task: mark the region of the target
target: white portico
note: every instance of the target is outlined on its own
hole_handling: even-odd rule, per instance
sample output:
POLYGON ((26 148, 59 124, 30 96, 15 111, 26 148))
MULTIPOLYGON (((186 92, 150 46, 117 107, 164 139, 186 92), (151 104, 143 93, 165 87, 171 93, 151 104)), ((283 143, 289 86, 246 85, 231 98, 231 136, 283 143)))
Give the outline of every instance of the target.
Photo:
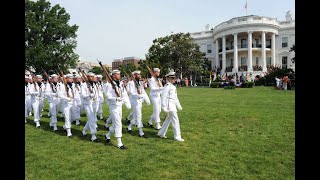
POLYGON ((290 59, 294 57, 294 53, 289 51, 294 43, 295 31, 294 32, 295 22, 292 20, 290 12, 288 12, 285 21, 279 21, 274 18, 253 15, 233 18, 216 26, 209 31, 208 27, 206 27, 206 31, 191 34, 195 42, 200 45, 200 50, 206 53, 207 57, 212 60, 212 67, 215 68, 221 69, 222 72, 230 72, 234 73, 239 71, 246 72, 250 72, 254 75, 266 72, 268 67, 273 66, 279 66, 285 68, 290 68, 294 69, 294 65, 290 59), (213 48, 212 52, 207 48, 213 48))

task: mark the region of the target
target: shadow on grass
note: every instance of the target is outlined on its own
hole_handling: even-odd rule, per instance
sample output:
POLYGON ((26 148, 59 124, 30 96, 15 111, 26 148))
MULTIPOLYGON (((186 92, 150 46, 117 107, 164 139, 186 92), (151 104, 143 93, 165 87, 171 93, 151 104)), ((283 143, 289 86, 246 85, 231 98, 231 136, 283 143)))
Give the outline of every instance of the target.
MULTIPOLYGON (((144 124, 143 130, 146 135, 148 138, 139 137, 139 129, 135 126, 132 127, 132 132, 130 133, 127 132, 126 128, 129 124, 127 120, 123 118, 122 122, 123 126, 122 129, 122 133, 128 134, 135 137, 144 139, 157 138, 161 138, 157 135, 158 131, 157 129, 151 128, 146 124, 144 124)), ((40 120, 41 125, 40 129, 48 131, 52 133, 57 134, 61 136, 66 136, 64 137, 69 138, 65 135, 67 134, 65 130, 63 129, 64 121, 65 121, 63 117, 60 117, 60 113, 58 116, 57 114, 57 121, 63 123, 63 125, 62 125, 57 124, 58 131, 53 131, 53 128, 50 127, 49 124, 48 120, 40 120)), ((86 121, 80 121, 80 128, 75 129, 75 122, 72 122, 71 128, 72 138, 69 139, 71 139, 75 137, 79 137, 82 140, 87 141, 91 141, 91 136, 90 131, 87 131, 87 135, 86 136, 82 136, 82 131, 86 123, 86 121)), ((117 148, 118 148, 117 145, 112 143, 113 142, 111 139, 111 143, 107 143, 105 139, 105 133, 102 137, 100 134, 96 134, 96 135, 99 140, 98 142, 91 142, 94 143, 98 143, 102 144, 106 146, 113 146, 117 148)), ((28 126, 29 125, 34 127, 32 128, 39 129, 35 127, 35 122, 34 124, 33 116, 29 116, 31 117, 26 118, 28 126)), ((99 131, 102 130, 106 130, 106 128, 104 124, 106 119, 98 120, 98 122, 103 120, 103 125, 99 124, 100 123, 97 124, 99 131)), ((43 117, 49 117, 45 114, 43 114, 43 117)), ((113 133, 110 137, 114 137, 113 133)), ((169 139, 162 139, 165 140, 171 140, 169 139)), ((109 132, 109 130, 106 131, 109 132)), ((50 117, 49 120, 50 122, 50 117)))
MULTIPOLYGON (((27 125, 33 126, 33 128, 38 129, 40 129, 51 132, 52 133, 57 134, 66 138, 68 138, 67 135, 66 131, 63 129, 63 125, 57 125, 58 130, 57 131, 53 131, 53 128, 50 127, 48 122, 41 120, 40 121, 41 126, 40 128, 36 128, 34 121, 32 117, 28 117, 30 118, 26 118, 27 122, 26 126, 27 125)), ((86 136, 82 136, 82 130, 84 127, 86 123, 87 122, 80 121, 80 125, 79 125, 81 130, 73 128, 73 127, 77 126, 74 124, 75 122, 72 123, 71 128, 72 137, 69 139, 73 139, 74 137, 78 137, 82 140, 87 141, 91 141, 91 136, 90 131, 87 131, 87 135, 86 136)), ((102 136, 97 134, 96 135, 99 140, 98 142, 91 142, 94 143, 99 144, 99 143, 104 145, 107 146, 114 146, 118 149, 117 145, 115 145, 111 142, 112 143, 107 143, 105 139, 105 135, 102 136)), ((103 126, 98 124, 98 128, 102 130, 103 126)), ((63 121, 64 123, 64 119, 62 117, 63 121)))

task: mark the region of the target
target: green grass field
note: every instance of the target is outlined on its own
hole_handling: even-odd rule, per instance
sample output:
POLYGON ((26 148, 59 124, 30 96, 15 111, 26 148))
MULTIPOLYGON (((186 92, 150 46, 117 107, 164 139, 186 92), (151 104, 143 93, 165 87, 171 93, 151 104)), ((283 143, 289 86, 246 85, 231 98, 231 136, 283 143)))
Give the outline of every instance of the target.
MULTIPOLYGON (((178 88, 178 94, 183 110, 178 112, 182 135, 186 142, 178 142, 173 140, 172 124, 167 131, 167 139, 162 139, 157 136, 157 130, 149 128, 146 124, 152 112, 152 106, 143 105, 143 114, 144 132, 150 137, 146 139, 138 137, 138 129, 133 127, 133 134, 128 134, 125 129, 126 125, 124 118, 129 114, 129 110, 123 107, 123 142, 128 149, 124 150, 117 149, 115 137, 111 137, 112 145, 107 145, 103 137, 107 132, 104 126, 105 120, 99 120, 98 138, 103 141, 97 143, 91 142, 90 136, 84 137, 80 136, 86 120, 85 115, 81 119, 81 126, 72 126, 73 138, 67 138, 65 133, 62 129, 64 119, 58 119, 58 132, 54 132, 49 128, 48 107, 46 103, 41 121, 42 129, 36 129, 33 120, 33 116, 29 116, 28 122, 25 126, 25 155, 26 179, 233 179, 282 179, 295 179, 295 92, 276 90, 271 87, 255 87, 231 90, 211 88, 178 88)), ((104 105, 104 118, 109 115, 108 106, 104 105)), ((162 111, 161 118, 162 124, 164 116, 162 111)))

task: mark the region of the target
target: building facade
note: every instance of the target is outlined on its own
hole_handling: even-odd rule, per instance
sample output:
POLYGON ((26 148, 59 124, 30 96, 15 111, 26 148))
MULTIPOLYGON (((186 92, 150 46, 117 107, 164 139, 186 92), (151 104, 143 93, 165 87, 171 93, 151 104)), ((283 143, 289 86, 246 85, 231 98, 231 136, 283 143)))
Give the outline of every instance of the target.
POLYGON ((290 68, 295 69, 295 64, 290 60, 295 56, 293 52, 289 52, 295 41, 295 20, 292 19, 291 11, 287 12, 285 21, 279 21, 274 18, 253 15, 233 18, 228 21, 222 23, 209 30, 209 25, 207 25, 205 31, 190 33, 190 34, 196 44, 197 43, 200 47, 200 51, 205 52, 207 57, 211 62, 212 68, 219 68, 223 72, 251 72, 253 75, 266 73, 268 67, 273 66, 279 66, 283 68, 290 68))
MULTIPOLYGON (((88 72, 94 67, 99 67, 101 66, 97 63, 90 62, 88 61, 78 60, 76 68, 70 68, 68 69, 69 73, 73 73, 78 74, 79 67, 82 71, 83 69, 86 73, 88 72)), ((103 64, 103 67, 108 68, 110 72, 111 70, 111 66, 107 64, 103 64)))
POLYGON ((112 70, 117 69, 119 69, 119 67, 121 64, 125 64, 132 63, 136 65, 137 66, 139 66, 139 64, 138 64, 142 59, 135 57, 126 57, 122 58, 113 60, 112 65, 112 70))

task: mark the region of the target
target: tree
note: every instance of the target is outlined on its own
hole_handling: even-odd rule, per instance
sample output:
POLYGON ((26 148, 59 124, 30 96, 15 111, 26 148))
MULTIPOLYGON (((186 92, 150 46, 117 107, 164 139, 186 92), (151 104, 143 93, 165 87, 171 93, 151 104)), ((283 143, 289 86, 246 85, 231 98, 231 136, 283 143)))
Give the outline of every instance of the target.
MULTIPOLYGON (((295 44, 290 48, 289 52, 295 52, 295 44)), ((294 57, 291 59, 292 63, 295 63, 295 57, 294 57)))
POLYGON ((131 73, 136 70, 137 70, 137 66, 133 63, 125 63, 127 64, 123 64, 119 65, 119 70, 121 71, 121 75, 124 76, 126 76, 127 73, 130 77, 131 75, 131 73))
POLYGON ((178 33, 176 34, 172 34, 169 36, 161 37, 153 40, 153 44, 149 49, 148 54, 146 54, 146 63, 151 67, 159 67, 164 74, 169 72, 169 68, 174 70, 178 74, 183 73, 183 76, 188 76, 202 70, 204 66, 202 66, 205 62, 204 58, 205 54, 199 51, 199 46, 193 42, 191 37, 189 33, 178 33))
POLYGON ((70 15, 66 11, 66 10, 58 5, 51 7, 49 2, 45 0, 39 0, 35 2, 30 0, 26 0, 25 5, 25 68, 29 70, 32 66, 38 74, 41 72, 42 68, 48 72, 48 70, 57 69, 59 64, 60 70, 66 71, 67 68, 76 66, 76 62, 79 57, 74 51, 76 47, 77 43, 75 39, 76 37, 77 25, 69 25, 70 15))
POLYGON ((96 66, 94 66, 88 71, 95 73, 93 74, 98 74, 102 75, 103 72, 102 71, 101 67, 99 66, 100 67, 96 66))

